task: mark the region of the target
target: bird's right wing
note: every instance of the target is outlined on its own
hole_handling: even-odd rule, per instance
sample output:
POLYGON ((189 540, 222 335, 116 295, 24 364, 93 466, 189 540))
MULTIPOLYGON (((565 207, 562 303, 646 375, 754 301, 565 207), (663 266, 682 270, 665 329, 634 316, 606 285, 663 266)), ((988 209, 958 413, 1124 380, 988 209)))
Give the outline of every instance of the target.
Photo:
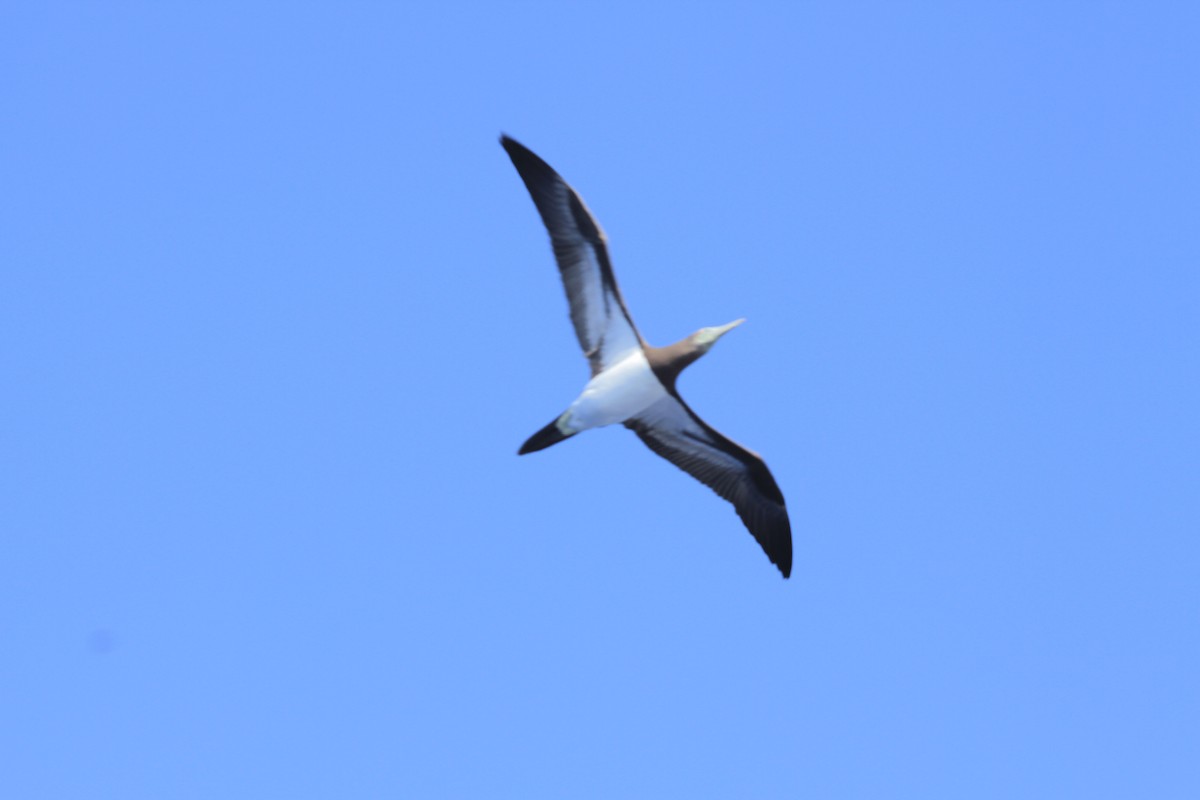
POLYGON ((711 488, 720 496, 733 504, 742 521, 758 542, 772 563, 776 564, 785 578, 789 577, 792 565, 792 543, 790 523, 783 496, 765 463, 758 455, 733 442, 703 422, 677 395, 670 394, 623 424, 635 432, 650 449, 711 488))
POLYGON ((613 274, 606 246, 606 237, 578 194, 541 158, 511 138, 502 135, 501 142, 525 184, 550 235, 553 249, 569 302, 571 318, 581 347, 589 360, 593 375, 616 363, 643 344, 625 306, 613 274))

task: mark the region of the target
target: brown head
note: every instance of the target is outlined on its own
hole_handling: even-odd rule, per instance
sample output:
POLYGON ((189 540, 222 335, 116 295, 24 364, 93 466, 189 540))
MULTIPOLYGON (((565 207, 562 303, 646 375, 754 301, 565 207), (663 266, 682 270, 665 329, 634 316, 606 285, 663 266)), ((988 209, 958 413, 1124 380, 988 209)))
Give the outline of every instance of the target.
POLYGON ((658 378, 668 390, 673 390, 678 376, 685 368, 710 350, 715 343, 726 333, 746 321, 742 318, 722 326, 706 327, 671 345, 661 348, 647 347, 647 357, 650 365, 658 378))

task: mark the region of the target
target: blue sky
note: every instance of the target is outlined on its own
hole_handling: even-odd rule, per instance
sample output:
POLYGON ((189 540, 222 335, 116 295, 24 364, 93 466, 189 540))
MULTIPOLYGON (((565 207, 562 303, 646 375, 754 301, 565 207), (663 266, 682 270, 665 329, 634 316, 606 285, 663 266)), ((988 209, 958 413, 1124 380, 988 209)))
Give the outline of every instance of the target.
POLYGON ((1200 797, 1200 355, 1200 15, 1191 4, 603 4, 23 4, 0 24, 0 446, 0 794, 6 797, 166 798, 481 797, 1200 797), (569 403, 586 380, 541 222, 496 138, 503 130, 537 151, 579 189, 608 232, 617 275, 641 331, 655 344, 747 316, 679 385, 700 415, 765 456, 790 504, 797 561, 791 581, 781 581, 728 506, 617 427, 519 459, 516 447, 569 403))

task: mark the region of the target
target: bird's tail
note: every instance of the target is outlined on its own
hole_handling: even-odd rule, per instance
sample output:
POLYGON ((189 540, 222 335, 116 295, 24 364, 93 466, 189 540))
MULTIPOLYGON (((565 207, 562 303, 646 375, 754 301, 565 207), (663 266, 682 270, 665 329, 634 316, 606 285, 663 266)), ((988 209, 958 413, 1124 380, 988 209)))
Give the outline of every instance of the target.
POLYGON ((559 426, 559 422, 563 420, 564 415, 557 418, 534 434, 522 445, 518 452, 519 455, 535 452, 549 447, 571 437, 574 433, 563 433, 559 426))

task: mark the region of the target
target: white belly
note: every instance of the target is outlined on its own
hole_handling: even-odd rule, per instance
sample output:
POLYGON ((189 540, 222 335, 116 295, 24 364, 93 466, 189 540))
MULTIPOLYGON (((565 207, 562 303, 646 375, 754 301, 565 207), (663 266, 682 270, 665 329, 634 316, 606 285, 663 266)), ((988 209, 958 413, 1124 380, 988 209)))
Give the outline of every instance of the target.
POLYGON ((564 433, 575 433, 592 428, 622 422, 634 416, 665 396, 666 392, 651 369, 641 348, 637 349, 621 361, 593 377, 580 395, 571 405, 557 424, 564 433))

